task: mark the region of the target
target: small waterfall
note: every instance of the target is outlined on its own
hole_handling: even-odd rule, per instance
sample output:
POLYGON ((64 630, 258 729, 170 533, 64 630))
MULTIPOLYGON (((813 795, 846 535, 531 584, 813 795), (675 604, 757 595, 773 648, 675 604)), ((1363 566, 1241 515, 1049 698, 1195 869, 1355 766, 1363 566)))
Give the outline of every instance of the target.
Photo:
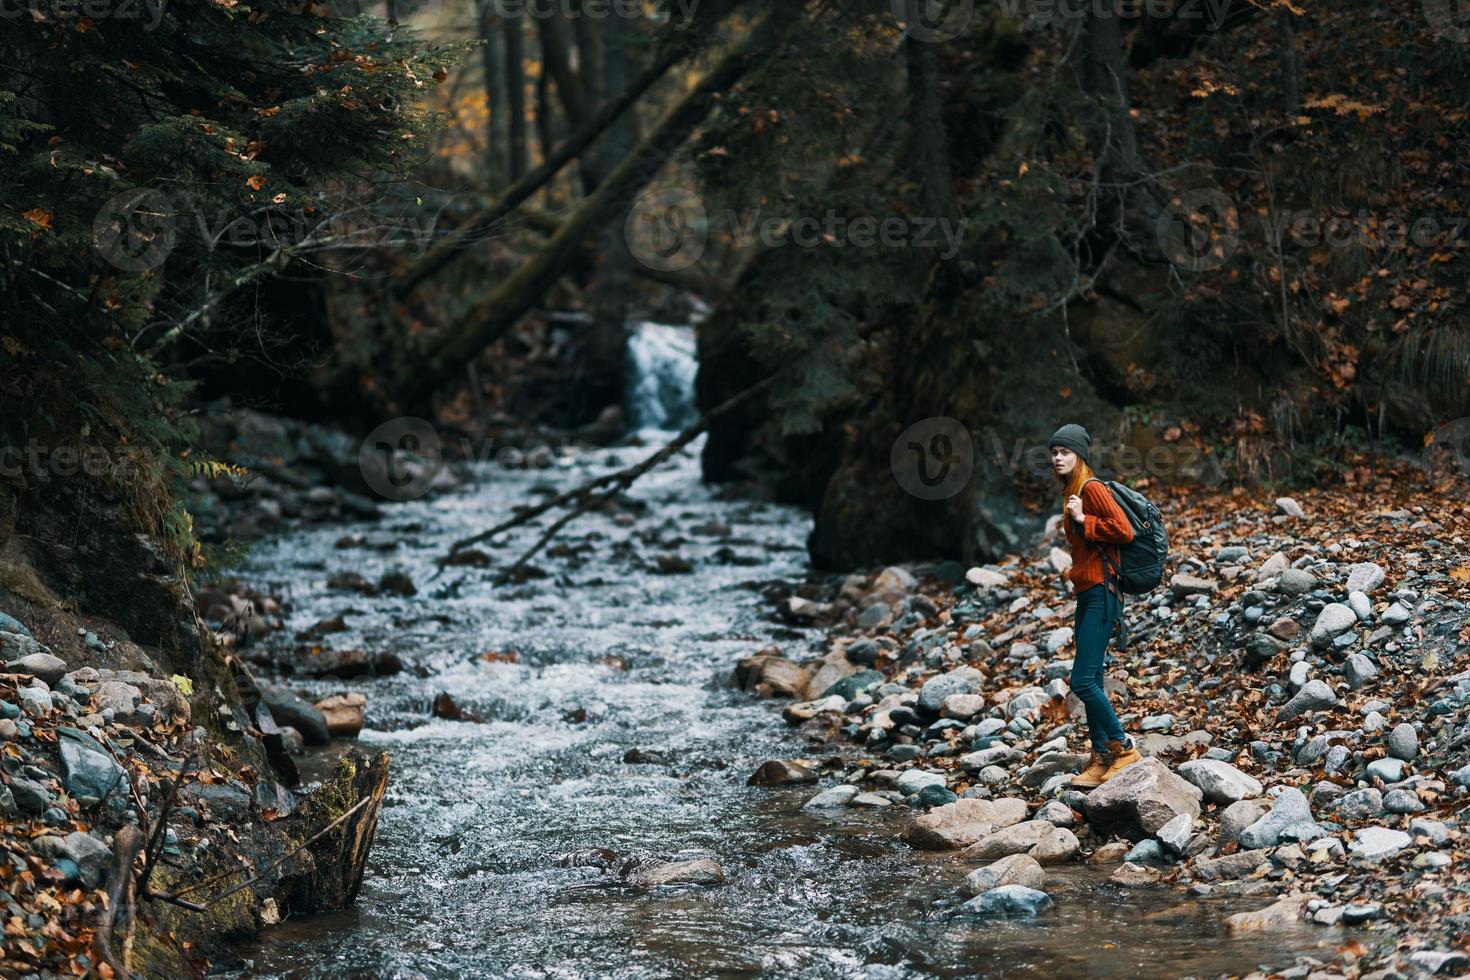
POLYGON ((698 417, 694 405, 694 386, 697 367, 695 332, 692 327, 641 321, 630 324, 626 362, 626 401, 631 431, 651 430, 676 431, 692 423, 698 417))

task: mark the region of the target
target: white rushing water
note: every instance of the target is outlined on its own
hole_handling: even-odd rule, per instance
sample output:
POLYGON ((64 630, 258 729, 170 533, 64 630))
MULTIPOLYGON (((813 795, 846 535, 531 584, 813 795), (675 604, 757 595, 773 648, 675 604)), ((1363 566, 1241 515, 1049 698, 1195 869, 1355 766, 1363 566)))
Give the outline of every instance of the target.
POLYGON ((627 410, 633 430, 678 431, 698 419, 694 404, 694 387, 697 368, 695 332, 693 327, 641 321, 630 324, 627 348, 627 410))

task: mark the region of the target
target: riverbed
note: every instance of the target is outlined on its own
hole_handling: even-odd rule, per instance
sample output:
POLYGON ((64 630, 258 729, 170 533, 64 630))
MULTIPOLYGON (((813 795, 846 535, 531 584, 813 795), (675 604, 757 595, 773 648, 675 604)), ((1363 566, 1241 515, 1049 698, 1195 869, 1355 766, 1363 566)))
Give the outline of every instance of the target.
MULTIPOLYGON (((467 488, 449 495, 395 506, 382 524, 302 532, 256 547, 243 574, 291 599, 287 633, 342 612, 350 629, 335 643, 398 653, 408 668, 394 677, 301 685, 313 693, 358 689, 370 699, 361 748, 392 753, 392 777, 362 893, 350 911, 273 928, 245 952, 247 976, 312 977, 644 977, 776 974, 814 976, 1178 976, 1246 973, 1260 965, 1281 969, 1326 940, 1309 926, 1229 939, 1220 924, 1230 912, 1267 904, 1261 899, 1191 899, 1171 889, 1127 890, 1107 882, 1108 868, 1054 868, 1047 884, 1057 906, 1037 922, 984 922, 953 915, 966 867, 952 856, 913 852, 897 840, 907 809, 821 814, 799 809, 814 790, 748 788, 746 778, 766 758, 805 758, 811 749, 781 722, 773 705, 731 688, 730 669, 737 656, 772 643, 801 656, 821 640, 770 620, 762 585, 804 575, 807 514, 707 487, 699 481, 696 445, 635 484, 625 507, 580 518, 558 540, 563 547, 532 560, 548 577, 497 586, 492 569, 436 567, 452 540, 505 518, 515 506, 636 461, 648 446, 568 453, 552 468, 517 470, 484 462, 467 488), (712 857, 724 869, 724 884, 641 889, 595 867, 559 866, 561 856, 592 847, 625 856, 712 857), (409 573, 419 594, 366 599, 327 588, 331 575, 349 569, 373 579, 392 568, 409 573), (443 691, 476 721, 434 719, 429 705, 443 691), (660 554, 689 561, 693 573, 662 573, 660 554), (338 548, 338 538, 363 534, 366 546, 338 548)), ((549 518, 490 549, 499 561, 521 553, 549 518)))

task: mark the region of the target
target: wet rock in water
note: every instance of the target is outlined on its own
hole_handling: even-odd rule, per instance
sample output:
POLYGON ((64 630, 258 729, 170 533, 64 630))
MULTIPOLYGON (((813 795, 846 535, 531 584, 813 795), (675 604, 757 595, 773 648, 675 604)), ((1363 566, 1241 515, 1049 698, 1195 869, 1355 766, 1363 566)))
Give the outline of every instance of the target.
POLYGON ((1307 799, 1297 788, 1286 788, 1276 799, 1269 813, 1241 832, 1239 840, 1241 846, 1249 849, 1274 846, 1285 841, 1309 841, 1326 833, 1314 822, 1307 799))
POLYGON ((380 592, 394 594, 406 597, 412 597, 417 595, 417 589, 409 575, 401 570, 392 570, 385 573, 380 579, 377 587, 380 592))
POLYGON ((453 721, 475 721, 479 719, 472 713, 460 706, 449 692, 440 691, 434 698, 430 707, 430 713, 432 717, 453 721))
MULTIPOLYGON (((660 553, 655 556, 655 568, 659 574, 689 574, 693 572, 693 566, 688 560, 679 555, 671 553, 660 553)), ((799 615, 799 610, 793 604, 803 604, 807 606, 813 606, 818 605, 796 597, 791 597, 788 601, 788 611, 795 615, 799 615)))
POLYGON ((1202 791, 1171 771, 1158 759, 1148 758, 1129 767, 1106 783, 1091 792, 1086 803, 1087 816, 1095 832, 1105 835, 1117 834, 1136 841, 1153 836, 1171 820, 1182 814, 1198 818, 1202 791))
POLYGON ((354 571, 345 571, 332 576, 327 583, 327 587, 334 590, 359 592, 365 595, 375 595, 378 591, 376 586, 360 574, 354 571))
POLYGON ((809 679, 809 673, 807 669, 782 656, 773 648, 767 648, 749 657, 743 658, 737 663, 734 676, 736 686, 743 690, 752 691, 761 697, 794 697, 803 696, 809 679))
POLYGON ((306 744, 315 745, 327 744, 330 737, 327 721, 323 713, 314 705, 288 688, 280 685, 260 684, 261 695, 278 725, 291 727, 297 730, 306 744))
POLYGON ((1130 862, 1125 862, 1111 875, 1109 880, 1114 883, 1126 887, 1143 887, 1157 884, 1161 881, 1163 874, 1159 869, 1130 862))
POLYGON ((57 728, 63 771, 63 784, 70 795, 80 798, 104 799, 115 793, 126 799, 130 789, 129 776, 114 760, 109 752, 91 736, 74 728, 62 726, 57 728))
POLYGON ((1161 842, 1153 838, 1149 838, 1140 841, 1123 855, 1122 860, 1128 863, 1149 866, 1166 865, 1171 863, 1171 859, 1161 842))
POLYGON ((89 888, 98 888, 104 880, 112 859, 111 849, 102 841, 86 833, 78 831, 66 835, 62 845, 62 851, 77 867, 80 880, 89 888))
POLYGON ((1123 861, 1131 849, 1130 843, 1123 841, 1112 841, 1096 848, 1087 860, 1087 864, 1103 864, 1123 861))
POLYGON ((1003 858, 969 873, 965 878, 964 887, 973 896, 1007 885, 1017 885, 1034 889, 1042 889, 1047 875, 1042 866, 1033 858, 1025 854, 1018 854, 1003 858))
POLYGON ((787 760, 768 760, 760 765, 747 780, 747 785, 764 787, 808 784, 817 782, 817 774, 801 764, 787 760))
POLYGON ((360 649, 338 649, 305 646, 297 648, 297 655, 290 665, 300 673, 319 678, 331 677, 349 679, 365 676, 392 676, 402 671, 402 662, 395 653, 387 652, 370 654, 360 649))
POLYGON ((1375 826, 1358 830, 1348 848, 1351 855, 1370 861, 1380 861, 1389 858, 1412 845, 1413 841, 1409 834, 1387 827, 1375 826))
POLYGON ((986 800, 963 798, 951 803, 939 806, 919 816, 905 832, 904 837, 912 846, 933 850, 946 850, 966 847, 986 837, 993 830, 995 813, 993 804, 986 800))
POLYGON ((70 669, 64 661, 49 652, 39 652, 23 656, 6 664, 6 670, 11 673, 22 674, 38 678, 49 687, 54 687, 70 669))
POLYGON ((307 641, 321 638, 336 633, 346 632, 349 628, 343 614, 340 613, 320 620, 305 630, 299 631, 294 637, 299 641, 307 641))
POLYGON ((594 867, 604 870, 608 870, 620 864, 622 860, 618 853, 608 848, 584 848, 561 855, 556 862, 558 867, 594 867))
POLYGON ((1206 802, 1227 806, 1241 800, 1260 796, 1264 791, 1261 783, 1229 763, 1223 761, 1207 759, 1196 759, 1179 765, 1179 775, 1200 789, 1206 802))
POLYGON ((714 860, 708 858, 685 861, 661 861, 643 864, 626 876, 629 883, 639 887, 656 887, 678 885, 697 885, 708 886, 723 883, 726 879, 722 867, 714 860))
POLYGON ((1269 930, 1298 923, 1302 919, 1308 897, 1304 896, 1287 896, 1265 908, 1253 911, 1238 913, 1227 918, 1226 925, 1227 931, 1232 934, 1269 930))
POLYGON ((1265 849, 1241 851, 1212 859, 1197 858, 1192 866, 1195 878, 1204 881, 1230 880, 1245 877, 1253 872, 1268 860, 1269 852, 1265 849))
POLYGON ((357 691, 329 696, 316 702, 315 707, 323 714, 330 737, 356 738, 365 723, 366 697, 357 691))
POLYGON ((976 915, 1002 917, 1036 917, 1052 906, 1052 900, 1045 892, 1017 884, 1007 884, 987 891, 965 902, 961 907, 961 911, 976 915))
POLYGON ((802 809, 824 809, 845 807, 857 796, 859 791, 857 787, 849 785, 838 785, 820 792, 803 804, 802 809))
POLYGON ((1327 710, 1338 706, 1339 702, 1337 696, 1325 682, 1319 679, 1310 681, 1277 712, 1277 722, 1285 722, 1314 711, 1327 710))

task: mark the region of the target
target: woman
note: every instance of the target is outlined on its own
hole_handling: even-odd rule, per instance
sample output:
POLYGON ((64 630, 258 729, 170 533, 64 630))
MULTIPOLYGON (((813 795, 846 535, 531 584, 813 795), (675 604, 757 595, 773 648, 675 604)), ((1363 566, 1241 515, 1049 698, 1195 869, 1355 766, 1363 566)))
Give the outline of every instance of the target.
POLYGON ((1064 524, 1073 562, 1068 576, 1076 594, 1074 638, 1076 652, 1070 682, 1072 691, 1084 704, 1092 754, 1085 769, 1071 780, 1073 788, 1094 789, 1142 758, 1122 728, 1104 687, 1103 667, 1106 649, 1121 612, 1122 602, 1116 583, 1106 582, 1104 554, 1113 568, 1119 567, 1118 545, 1133 540, 1132 525, 1106 485, 1098 480, 1087 462, 1092 439, 1083 426, 1067 423, 1049 439, 1055 475, 1064 486, 1066 518, 1064 524))

